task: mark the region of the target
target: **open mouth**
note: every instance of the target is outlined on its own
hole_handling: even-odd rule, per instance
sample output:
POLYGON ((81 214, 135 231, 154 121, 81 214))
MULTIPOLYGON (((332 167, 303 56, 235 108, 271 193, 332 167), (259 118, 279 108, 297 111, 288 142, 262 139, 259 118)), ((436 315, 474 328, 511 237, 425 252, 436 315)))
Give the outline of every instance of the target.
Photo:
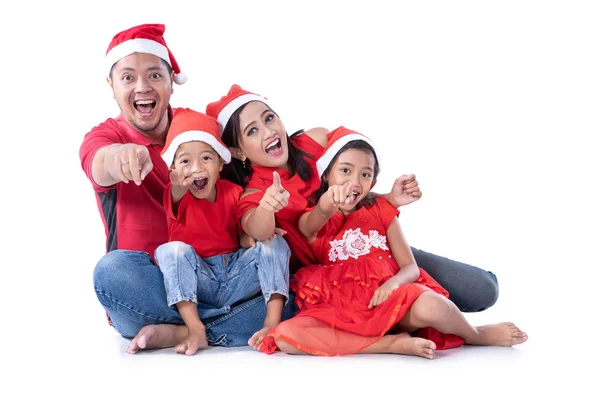
POLYGON ((139 100, 134 102, 134 106, 138 112, 142 113, 143 114, 148 114, 152 112, 156 105, 156 102, 153 100, 139 100))
POLYGON ((208 178, 206 177, 197 177, 199 178, 195 178, 192 184, 193 188, 198 191, 201 191, 205 189, 208 183, 208 178))
POLYGON ((274 140, 265 147, 265 152, 270 155, 280 155, 282 151, 281 140, 277 138, 274 140))
POLYGON ((348 197, 349 201, 349 204, 355 203, 360 197, 360 195, 357 191, 352 191, 348 197))

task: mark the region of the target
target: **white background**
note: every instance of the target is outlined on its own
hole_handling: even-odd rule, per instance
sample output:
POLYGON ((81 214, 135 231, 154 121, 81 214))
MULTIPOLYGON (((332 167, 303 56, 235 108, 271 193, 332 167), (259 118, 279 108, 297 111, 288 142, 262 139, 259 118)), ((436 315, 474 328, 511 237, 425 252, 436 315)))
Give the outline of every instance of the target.
POLYGON ((393 9, 385 1, 238 2, 218 1, 173 2, 137 1, 6 3, 0 12, 2 105, 2 257, 2 342, 3 390, 13 398, 49 396, 64 398, 206 398, 210 397, 295 398, 343 398, 353 394, 365 398, 404 398, 411 396, 455 398, 518 398, 535 395, 596 396, 598 313, 598 149, 600 90, 600 11, 595 1, 437 1, 397 2, 393 9), (268 97, 290 133, 300 128, 345 126, 367 134, 377 142, 383 170, 375 190, 386 192, 397 175, 415 172, 425 196, 402 210, 401 221, 411 245, 493 271, 500 277, 500 299, 491 310, 467 316, 475 324, 512 320, 530 335, 529 342, 513 349, 468 347, 439 353, 436 361, 386 355, 327 358, 268 356, 245 349, 211 349, 188 359, 165 350, 132 356, 123 353, 128 343, 108 327, 93 290, 92 270, 103 253, 104 232, 91 187, 80 168, 78 150, 85 133, 119 111, 105 80, 104 54, 113 35, 136 24, 166 23, 166 41, 190 81, 175 88, 172 105, 199 109, 225 94, 233 82, 268 97))

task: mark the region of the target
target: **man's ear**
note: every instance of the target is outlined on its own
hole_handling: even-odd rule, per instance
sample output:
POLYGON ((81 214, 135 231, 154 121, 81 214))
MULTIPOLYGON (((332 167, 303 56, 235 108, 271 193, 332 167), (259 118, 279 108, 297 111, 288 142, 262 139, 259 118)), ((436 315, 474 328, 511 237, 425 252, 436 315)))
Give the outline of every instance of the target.
POLYGON ((377 181, 378 180, 374 179, 371 184, 370 187, 371 190, 375 185, 377 182, 377 181))
POLYGON ((221 172, 222 171, 224 166, 224 162, 223 158, 219 157, 219 172, 221 172))
POLYGON ((110 76, 107 76, 106 79, 107 84, 110 86, 113 97, 113 98, 117 99, 116 98, 114 91, 112 79, 111 80, 110 76))
POLYGON ((239 148, 234 147, 230 147, 228 148, 231 153, 232 157, 237 159, 243 162, 246 161, 247 158, 239 148))

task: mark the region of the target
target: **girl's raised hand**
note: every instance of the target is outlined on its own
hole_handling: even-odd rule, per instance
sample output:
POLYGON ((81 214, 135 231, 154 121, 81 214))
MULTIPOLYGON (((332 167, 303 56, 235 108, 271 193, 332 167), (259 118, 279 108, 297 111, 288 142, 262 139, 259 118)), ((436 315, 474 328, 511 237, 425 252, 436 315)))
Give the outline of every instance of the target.
POLYGON ((322 205, 328 210, 336 210, 340 206, 351 202, 350 191, 350 185, 346 183, 347 184, 341 185, 335 185, 329 186, 328 190, 325 195, 320 198, 326 203, 322 205))
POLYGON ((421 198, 422 194, 420 190, 418 182, 414 174, 409 175, 403 175, 395 180, 391 193, 392 205, 398 207, 409 204, 421 198))
POLYGON ((279 174, 274 171, 273 174, 273 184, 266 190, 264 195, 259 204, 263 208, 268 211, 276 213, 282 209, 287 206, 290 195, 288 191, 282 186, 279 174))

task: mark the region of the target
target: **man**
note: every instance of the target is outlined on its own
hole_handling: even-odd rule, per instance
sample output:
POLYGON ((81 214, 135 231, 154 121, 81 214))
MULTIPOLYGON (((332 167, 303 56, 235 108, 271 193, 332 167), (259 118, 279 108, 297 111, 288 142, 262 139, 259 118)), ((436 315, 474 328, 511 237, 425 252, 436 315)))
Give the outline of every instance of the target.
MULTIPOLYGON (((109 118, 86 135, 80 149, 81 164, 97 195, 98 206, 107 234, 107 253, 99 262, 94 271, 94 284, 98 299, 106 310, 110 323, 123 337, 134 338, 126 351, 134 353, 141 349, 173 347, 188 334, 184 322, 177 311, 167 306, 163 277, 153 259, 155 248, 168 241, 166 216, 163 206, 163 194, 169 179, 169 170, 159 154, 163 148, 173 111, 169 104, 174 82, 180 84, 186 81, 163 37, 164 25, 146 24, 128 29, 115 35, 107 50, 107 80, 122 113, 116 118, 109 118)), ((245 346, 249 338, 262 327, 266 311, 263 298, 259 296, 239 305, 219 308, 198 304, 199 314, 206 327, 206 336, 209 344, 227 346, 245 346)))

